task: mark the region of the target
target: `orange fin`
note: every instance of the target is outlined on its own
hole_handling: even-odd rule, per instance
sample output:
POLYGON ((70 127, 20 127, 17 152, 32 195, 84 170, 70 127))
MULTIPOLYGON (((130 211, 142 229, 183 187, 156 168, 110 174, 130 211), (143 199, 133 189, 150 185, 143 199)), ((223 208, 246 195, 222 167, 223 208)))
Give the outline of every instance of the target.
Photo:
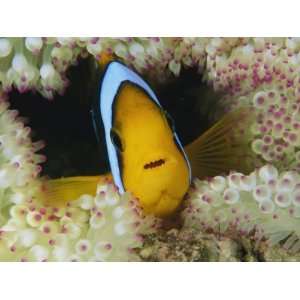
POLYGON ((49 180, 45 182, 43 192, 44 194, 45 204, 52 206, 60 207, 66 205, 70 201, 78 199, 81 195, 86 194, 95 195, 96 193, 97 185, 100 183, 104 183, 111 180, 111 175, 98 175, 94 176, 83 176, 69 177, 49 180))
POLYGON ((254 169, 253 163, 251 163, 252 151, 250 146, 251 142, 251 134, 249 128, 255 117, 254 108, 246 107, 234 111, 227 114, 212 127, 190 144, 185 147, 186 153, 190 161, 193 177, 204 178, 223 174, 233 170, 239 172, 246 174, 250 172, 254 169))
POLYGON ((116 58, 116 56, 112 53, 106 52, 108 51, 104 51, 99 54, 98 64, 99 63, 101 69, 104 69, 106 65, 115 60, 116 58))

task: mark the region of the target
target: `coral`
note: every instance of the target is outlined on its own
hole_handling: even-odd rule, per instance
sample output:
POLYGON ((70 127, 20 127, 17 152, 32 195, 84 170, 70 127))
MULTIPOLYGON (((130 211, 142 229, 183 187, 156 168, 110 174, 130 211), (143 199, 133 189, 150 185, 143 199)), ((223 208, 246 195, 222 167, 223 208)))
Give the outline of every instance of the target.
POLYGON ((143 261, 187 262, 196 262, 200 261, 219 262, 258 262, 272 262, 276 261, 281 262, 300 261, 300 253, 292 253, 278 244, 271 247, 264 241, 258 244, 254 241, 246 237, 236 235, 234 236, 211 233, 206 233, 196 228, 185 227, 178 229, 172 229, 167 231, 163 230, 158 230, 157 232, 147 235, 145 239, 143 248, 136 249, 139 256, 143 261))
POLYGON ((262 240, 267 240, 269 246, 273 246, 283 241, 283 247, 296 253, 300 248, 300 228, 299 224, 300 212, 300 175, 294 171, 290 171, 279 173, 277 169, 271 165, 266 165, 246 176, 239 173, 232 173, 226 177, 218 176, 206 181, 195 180, 195 186, 190 193, 189 197, 186 201, 187 206, 182 213, 185 227, 194 227, 206 230, 210 229, 217 233, 236 232, 241 236, 246 236, 251 237, 258 242, 262 240))
POLYGON ((229 237, 221 236, 202 232, 197 229, 189 228, 185 228, 181 229, 173 229, 166 231, 159 231, 153 234, 149 235, 145 238, 145 244, 143 248, 138 250, 139 255, 143 261, 178 261, 182 262, 211 261, 256 261, 257 257, 251 252, 252 248, 247 245, 244 245, 242 241, 235 240, 229 237))

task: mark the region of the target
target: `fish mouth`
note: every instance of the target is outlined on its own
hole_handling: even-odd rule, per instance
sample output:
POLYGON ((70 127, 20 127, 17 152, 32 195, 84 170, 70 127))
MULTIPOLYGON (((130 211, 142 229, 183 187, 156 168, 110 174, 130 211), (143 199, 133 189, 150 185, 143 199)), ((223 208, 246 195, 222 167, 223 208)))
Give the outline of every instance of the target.
POLYGON ((148 163, 147 162, 144 166, 144 169, 153 169, 161 166, 165 164, 166 160, 164 159, 160 159, 158 160, 152 161, 148 163))

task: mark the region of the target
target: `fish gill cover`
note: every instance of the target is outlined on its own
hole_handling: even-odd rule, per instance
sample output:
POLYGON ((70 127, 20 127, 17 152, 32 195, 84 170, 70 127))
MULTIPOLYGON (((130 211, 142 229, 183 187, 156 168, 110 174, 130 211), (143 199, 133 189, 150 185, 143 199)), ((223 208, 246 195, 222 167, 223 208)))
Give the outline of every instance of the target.
POLYGON ((0 260, 39 260, 136 260, 140 257, 131 249, 143 248, 141 235, 157 229, 159 220, 144 216, 135 199, 128 194, 120 196, 111 183, 99 184, 96 196, 83 195, 65 208, 44 207, 39 199, 39 193, 43 186, 43 181, 39 175, 44 156, 36 153, 43 147, 43 142, 31 142, 30 128, 24 126, 22 117, 18 117, 17 112, 9 109, 9 92, 15 87, 19 92, 36 91, 51 100, 56 93, 63 94, 69 83, 66 72, 70 66, 76 64, 80 57, 95 56, 95 63, 103 52, 113 53, 123 62, 153 82, 165 83, 171 78, 179 76, 183 69, 193 68, 203 75, 204 82, 216 92, 222 94, 214 114, 210 116, 212 122, 217 120, 226 112, 245 106, 253 106, 256 112, 256 119, 246 132, 251 138, 251 148, 256 169, 250 174, 231 173, 227 176, 219 176, 206 180, 196 180, 184 204, 185 208, 181 213, 184 229, 209 230, 222 235, 234 231, 257 242, 266 241, 267 245, 273 246, 279 243, 294 253, 299 250, 299 189, 300 149, 299 145, 300 117, 300 79, 299 75, 300 61, 300 38, 0 38, 0 80, 1 84, 0 131, 0 153, 1 157, 0 182, 1 203, 0 260))

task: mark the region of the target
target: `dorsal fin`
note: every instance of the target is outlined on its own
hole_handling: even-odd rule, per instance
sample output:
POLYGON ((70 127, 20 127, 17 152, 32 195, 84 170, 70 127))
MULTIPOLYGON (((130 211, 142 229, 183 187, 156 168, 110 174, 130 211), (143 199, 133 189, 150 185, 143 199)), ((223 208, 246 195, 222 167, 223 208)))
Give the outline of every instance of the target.
POLYGON ((108 51, 104 51, 99 54, 99 56, 98 63, 101 69, 103 69, 111 62, 115 60, 116 60, 116 56, 112 53, 106 52, 108 51))

